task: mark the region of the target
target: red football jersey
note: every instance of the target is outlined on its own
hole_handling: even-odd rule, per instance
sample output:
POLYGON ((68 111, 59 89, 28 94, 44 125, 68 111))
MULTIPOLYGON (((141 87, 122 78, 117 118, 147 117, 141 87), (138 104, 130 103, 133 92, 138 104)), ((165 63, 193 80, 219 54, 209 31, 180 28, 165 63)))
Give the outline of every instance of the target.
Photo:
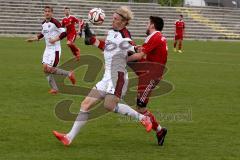
POLYGON ((142 47, 143 47, 143 51, 146 55, 146 60, 149 61, 153 62, 157 62, 161 64, 165 65, 167 61, 167 52, 168 48, 167 47, 167 43, 166 38, 162 35, 160 31, 155 31, 146 38, 145 42, 142 47))
POLYGON ((183 20, 177 20, 175 23, 176 30, 176 34, 183 34, 185 26, 185 24, 183 20))
POLYGON ((62 22, 62 26, 65 27, 66 27, 67 33, 76 33, 75 24, 78 23, 79 23, 80 31, 83 25, 83 21, 79 19, 78 19, 74 16, 71 15, 68 17, 63 18, 62 22))

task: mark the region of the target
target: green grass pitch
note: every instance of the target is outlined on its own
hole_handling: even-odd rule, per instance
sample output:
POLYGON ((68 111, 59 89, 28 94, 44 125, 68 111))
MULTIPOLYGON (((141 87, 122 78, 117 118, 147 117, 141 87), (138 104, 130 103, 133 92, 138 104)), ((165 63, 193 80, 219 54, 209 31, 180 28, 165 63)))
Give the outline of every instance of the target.
MULTIPOLYGON (((86 160, 155 160, 204 159, 217 160, 237 160, 240 156, 240 92, 240 42, 184 41, 184 53, 180 54, 173 53, 171 40, 169 44, 169 55, 167 65, 169 69, 164 79, 174 84, 174 90, 170 93, 151 100, 149 107, 161 120, 162 126, 166 126, 169 131, 163 147, 157 146, 154 132, 147 134, 142 127, 137 123, 121 117, 112 113, 91 121, 83 128, 70 147, 63 147, 51 133, 52 130, 67 131, 72 127, 72 122, 66 122, 57 118, 54 113, 54 106, 63 99, 73 99, 76 103, 71 107, 72 112, 78 112, 80 103, 83 97, 63 94, 51 95, 47 93, 49 87, 42 71, 41 64, 42 55, 44 48, 44 42, 26 43, 23 38, 0 38, 0 112, 0 160, 7 160, 86 160)), ((94 54, 101 58, 100 51, 95 48, 84 46, 82 42, 77 42, 81 49, 81 54, 94 54)), ((61 64, 71 58, 71 53, 63 40, 62 45, 63 51, 61 59, 61 64)), ((78 79, 83 75, 80 69, 75 71, 78 79)), ((96 82, 84 85, 91 87, 96 82)), ((80 80, 76 85, 83 85, 80 80)))

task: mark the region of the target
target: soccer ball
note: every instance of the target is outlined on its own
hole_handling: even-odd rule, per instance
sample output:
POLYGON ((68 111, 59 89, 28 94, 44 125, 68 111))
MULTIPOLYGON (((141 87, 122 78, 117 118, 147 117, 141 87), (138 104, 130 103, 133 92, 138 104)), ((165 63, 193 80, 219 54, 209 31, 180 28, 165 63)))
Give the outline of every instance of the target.
POLYGON ((101 25, 103 22, 105 18, 105 14, 103 10, 100 8, 94 8, 90 10, 88 14, 88 20, 94 25, 101 25))

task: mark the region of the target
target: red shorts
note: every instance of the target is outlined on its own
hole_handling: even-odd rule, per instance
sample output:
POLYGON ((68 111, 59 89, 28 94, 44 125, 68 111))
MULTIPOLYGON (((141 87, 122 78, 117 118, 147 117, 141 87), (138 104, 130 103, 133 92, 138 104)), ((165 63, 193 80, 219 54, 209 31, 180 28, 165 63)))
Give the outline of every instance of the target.
POLYGON ((77 33, 67 33, 67 40, 73 43, 73 41, 74 43, 77 35, 77 33))
POLYGON ((132 64, 128 63, 128 64, 138 76, 138 80, 137 99, 137 105, 141 107, 146 107, 147 104, 152 91, 158 84, 162 78, 165 69, 165 65, 162 65, 158 63, 150 62, 139 62, 135 64, 133 62, 132 64))
POLYGON ((183 34, 175 34, 175 40, 183 40, 183 34))

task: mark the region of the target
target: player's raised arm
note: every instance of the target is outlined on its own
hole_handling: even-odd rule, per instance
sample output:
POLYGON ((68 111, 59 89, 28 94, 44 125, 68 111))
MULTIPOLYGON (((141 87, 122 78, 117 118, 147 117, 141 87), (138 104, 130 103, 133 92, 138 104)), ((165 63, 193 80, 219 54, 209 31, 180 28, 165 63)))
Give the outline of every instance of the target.
POLYGON ((140 60, 144 58, 145 54, 142 52, 138 53, 136 53, 128 57, 128 62, 140 60))
POLYGON ((33 37, 27 39, 24 41, 31 42, 38 41, 44 37, 45 36, 41 33, 33 37))
POLYGON ((101 40, 96 38, 96 35, 91 32, 93 31, 91 31, 88 23, 86 23, 84 28, 85 36, 85 44, 88 45, 93 45, 97 47, 102 50, 104 50, 105 46, 105 41, 101 40))

